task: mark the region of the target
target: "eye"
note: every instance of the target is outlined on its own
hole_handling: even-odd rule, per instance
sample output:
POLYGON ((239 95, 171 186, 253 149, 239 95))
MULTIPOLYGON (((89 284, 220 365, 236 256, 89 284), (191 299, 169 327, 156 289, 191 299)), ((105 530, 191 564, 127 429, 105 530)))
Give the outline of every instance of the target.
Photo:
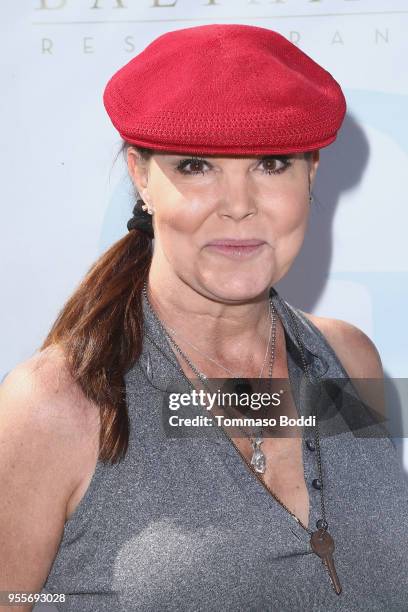
POLYGON ((268 174, 279 174, 285 171, 292 163, 289 158, 285 157, 266 157, 261 159, 259 163, 263 166, 263 173, 268 174))
POLYGON ((194 157, 190 158, 181 160, 177 166, 177 171, 183 174, 188 175, 205 174, 204 166, 210 166, 206 161, 200 158, 194 157))

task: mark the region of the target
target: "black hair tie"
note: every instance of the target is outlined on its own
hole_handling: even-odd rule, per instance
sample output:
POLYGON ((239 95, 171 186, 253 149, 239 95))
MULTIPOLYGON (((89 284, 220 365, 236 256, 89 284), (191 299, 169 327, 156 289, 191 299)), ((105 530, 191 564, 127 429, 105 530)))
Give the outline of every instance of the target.
POLYGON ((127 223, 127 227, 128 231, 137 229, 145 233, 150 239, 154 239, 154 234, 152 220, 152 216, 146 211, 141 208, 144 203, 142 199, 138 199, 134 207, 132 212, 132 216, 127 223))

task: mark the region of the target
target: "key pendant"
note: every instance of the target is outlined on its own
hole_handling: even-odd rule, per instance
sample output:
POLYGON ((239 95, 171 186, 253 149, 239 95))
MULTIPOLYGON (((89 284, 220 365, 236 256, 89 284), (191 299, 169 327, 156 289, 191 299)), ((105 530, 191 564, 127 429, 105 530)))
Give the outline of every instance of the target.
POLYGON ((254 450, 252 456, 251 460, 251 464, 254 468, 256 472, 264 474, 266 469, 266 458, 263 452, 260 447, 260 446, 263 441, 263 439, 259 437, 256 437, 252 444, 254 450))
POLYGON ((313 552, 321 558, 327 569, 335 592, 339 595, 342 590, 341 584, 336 572, 333 557, 333 553, 335 548, 334 541, 330 534, 324 529, 319 529, 312 534, 310 542, 313 552))

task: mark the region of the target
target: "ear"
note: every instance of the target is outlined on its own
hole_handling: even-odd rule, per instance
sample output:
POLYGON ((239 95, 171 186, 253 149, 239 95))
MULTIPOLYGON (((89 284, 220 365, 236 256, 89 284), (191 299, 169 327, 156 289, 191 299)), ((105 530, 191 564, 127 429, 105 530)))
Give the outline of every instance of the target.
POLYGON ((137 149, 129 147, 127 151, 127 162, 129 174, 138 192, 147 205, 149 202, 148 186, 149 168, 149 160, 143 159, 137 149))
POLYGON ((309 174, 311 187, 312 187, 315 179, 320 160, 320 150, 316 150, 312 151, 309 160, 309 174))

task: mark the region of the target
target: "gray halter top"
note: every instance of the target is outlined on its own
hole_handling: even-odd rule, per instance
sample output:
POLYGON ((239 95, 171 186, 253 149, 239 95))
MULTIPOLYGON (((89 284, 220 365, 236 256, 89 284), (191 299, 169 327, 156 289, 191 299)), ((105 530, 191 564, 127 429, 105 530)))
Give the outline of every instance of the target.
MULTIPOLYGON (((345 428, 336 435, 320 438, 326 512, 330 530, 336 544, 335 565, 344 591, 336 595, 320 559, 310 549, 310 536, 268 492, 248 468, 226 435, 169 438, 163 430, 162 405, 165 390, 172 386, 189 388, 185 377, 156 319, 151 314, 143 300, 145 330, 142 355, 125 376, 130 424, 130 442, 125 460, 113 466, 98 462, 90 485, 71 518, 66 522, 60 547, 44 587, 50 593, 66 593, 66 604, 58 604, 58 609, 76 612, 238 611, 253 612, 274 611, 278 612, 317 611, 321 612, 408 611, 408 485, 393 444, 388 437, 361 438, 345 428)), ((324 336, 299 310, 289 305, 271 288, 271 296, 285 330, 289 377, 296 406, 301 401, 302 371, 297 340, 289 310, 295 318, 311 372, 321 378, 349 378, 324 336)), ((310 498, 309 528, 313 529, 320 516, 320 492, 311 483, 318 476, 314 450, 308 449, 306 428, 303 440, 304 475, 310 498)))

